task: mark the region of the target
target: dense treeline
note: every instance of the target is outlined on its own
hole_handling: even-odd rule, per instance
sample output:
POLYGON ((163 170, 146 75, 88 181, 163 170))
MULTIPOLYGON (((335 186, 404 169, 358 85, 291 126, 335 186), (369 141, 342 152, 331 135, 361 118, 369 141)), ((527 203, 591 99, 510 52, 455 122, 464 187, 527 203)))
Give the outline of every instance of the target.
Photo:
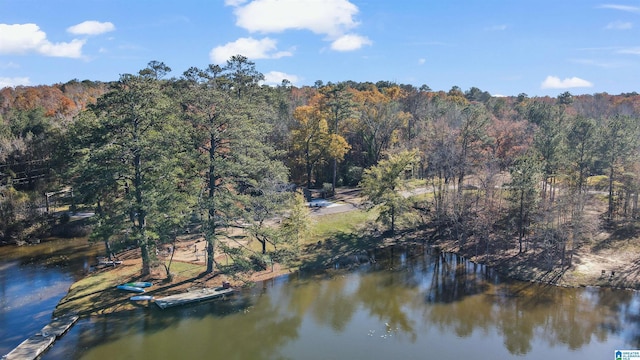
POLYGON ((171 242, 188 228, 197 228, 207 240, 208 270, 212 272, 217 245, 240 263, 264 265, 270 260, 295 255, 297 240, 304 236, 305 208, 287 190, 292 183, 331 194, 337 186, 362 186, 391 229, 430 225, 434 235, 455 239, 462 247, 473 237, 476 252, 489 252, 516 246, 522 253, 532 247, 544 253, 549 263, 570 261, 571 251, 583 241, 596 224, 585 216, 595 199, 607 205, 601 211, 604 224, 632 221, 638 216, 640 95, 636 94, 574 96, 567 92, 557 97, 494 97, 479 89, 440 91, 382 81, 375 83, 337 82, 298 88, 285 81, 278 87, 261 86, 263 76, 246 57, 234 56, 223 66, 211 65, 205 69, 191 68, 178 77, 169 77, 171 68, 155 60, 137 74, 126 74, 110 84, 82 81, 50 86, 7 88, 0 90, 0 234, 4 242, 20 242, 36 235, 45 197, 74 194, 72 204, 84 204, 97 212, 92 237, 107 244, 134 243, 141 247, 146 271, 153 265, 156 245, 171 242), (241 225, 262 247, 262 254, 246 254, 243 249, 218 241, 225 229, 241 225), (409 199, 399 194, 409 184, 430 190, 428 197, 409 199), (266 224, 273 218, 283 219, 278 229, 266 224), (267 244, 278 250, 266 257, 267 244))
POLYGON ((68 184, 62 176, 69 165, 65 150, 69 126, 74 122, 74 118, 107 90, 107 85, 99 82, 73 80, 68 83, 48 86, 5 88, 0 89, 0 243, 21 243, 25 241, 32 241, 43 235, 43 231, 49 228, 46 216, 42 213, 46 205, 44 192, 63 190, 68 184))

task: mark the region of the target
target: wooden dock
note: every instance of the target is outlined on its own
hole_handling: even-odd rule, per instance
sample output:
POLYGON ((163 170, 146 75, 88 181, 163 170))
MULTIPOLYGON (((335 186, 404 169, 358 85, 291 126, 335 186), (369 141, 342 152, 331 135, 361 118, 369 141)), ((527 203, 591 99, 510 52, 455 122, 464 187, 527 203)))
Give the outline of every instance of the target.
POLYGON ((161 298, 156 298, 155 303, 162 309, 202 301, 223 297, 235 291, 234 289, 230 288, 216 287, 218 288, 206 288, 173 295, 161 298))
POLYGON ((65 334, 73 325, 78 320, 78 316, 70 316, 53 319, 51 323, 47 325, 38 333, 32 336, 20 344, 13 350, 1 358, 4 360, 31 360, 39 357, 59 338, 65 334))

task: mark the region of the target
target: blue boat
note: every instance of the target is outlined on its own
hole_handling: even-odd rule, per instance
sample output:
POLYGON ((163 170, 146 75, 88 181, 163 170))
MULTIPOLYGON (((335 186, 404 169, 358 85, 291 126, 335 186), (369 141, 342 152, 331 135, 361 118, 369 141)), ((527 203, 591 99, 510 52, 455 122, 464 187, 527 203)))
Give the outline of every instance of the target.
POLYGON ((130 282, 123 285, 137 287, 141 288, 145 288, 149 287, 153 285, 153 283, 149 282, 130 282))
POLYGON ((125 291, 140 293, 144 293, 145 291, 144 289, 139 287, 131 286, 124 284, 126 285, 119 285, 118 284, 117 289, 125 291))
POLYGON ((138 296, 134 296, 130 297, 130 300, 133 301, 149 301, 154 299, 154 297, 150 295, 136 295, 138 296))

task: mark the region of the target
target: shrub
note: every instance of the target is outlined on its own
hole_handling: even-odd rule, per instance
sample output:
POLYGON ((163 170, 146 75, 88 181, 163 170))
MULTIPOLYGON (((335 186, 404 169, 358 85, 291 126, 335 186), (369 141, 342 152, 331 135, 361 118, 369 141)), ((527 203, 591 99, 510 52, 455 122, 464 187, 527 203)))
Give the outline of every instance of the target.
POLYGON ((344 177, 344 181, 345 185, 350 186, 357 186, 360 182, 362 178, 363 172, 363 168, 358 166, 351 166, 349 167, 348 167, 347 171, 344 177))
POLYGON ((70 216, 68 212, 63 212, 59 219, 60 224, 67 224, 70 220, 71 217, 70 216))
POLYGON ((333 187, 331 183, 323 183, 322 191, 323 195, 323 198, 326 198, 331 197, 335 195, 333 189, 332 189, 333 187))

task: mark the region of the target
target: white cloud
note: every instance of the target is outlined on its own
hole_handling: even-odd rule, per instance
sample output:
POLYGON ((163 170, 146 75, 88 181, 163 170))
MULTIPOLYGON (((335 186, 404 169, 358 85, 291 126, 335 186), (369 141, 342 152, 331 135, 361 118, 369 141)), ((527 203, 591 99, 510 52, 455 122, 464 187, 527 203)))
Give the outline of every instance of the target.
POLYGON ((21 85, 30 85, 30 79, 27 77, 16 77, 12 78, 4 77, 0 77, 0 89, 7 87, 13 87, 21 85))
POLYGON ((14 53, 21 54, 38 48, 42 44, 48 42, 46 39, 46 34, 40 30, 38 26, 34 24, 16 24, 14 25, 0 24, 0 36, 3 40, 0 44, 0 53, 14 53))
POLYGON ((426 59, 425 58, 421 58, 418 60, 418 64, 421 65, 425 64, 426 63, 426 59))
POLYGON ((600 8, 613 9, 622 11, 636 13, 640 13, 640 7, 624 5, 614 4, 605 4, 598 7, 600 8))
POLYGON ((334 41, 331 45, 331 49, 337 51, 351 51, 359 49, 366 45, 371 45, 373 42, 366 37, 354 34, 348 34, 340 37, 334 41))
POLYGON ((605 28, 605 29, 610 30, 625 30, 632 29, 633 25, 631 22, 629 22, 615 21, 608 24, 605 28))
POLYGON ((59 57, 80 58, 82 55, 82 48, 85 43, 84 40, 75 39, 67 43, 53 43, 48 40, 46 33, 41 30, 36 24, 16 24, 12 25, 4 24, 0 24, 0 38, 4 40, 0 44, 0 54, 23 54, 31 52, 35 52, 47 56, 59 57))
POLYGON ((271 71, 271 72, 264 74, 264 84, 271 85, 281 85, 282 81, 286 79, 292 83, 292 84, 296 84, 300 79, 298 76, 277 71, 271 71))
POLYGON ((115 26, 110 22, 85 21, 81 23, 67 28, 67 32, 77 35, 97 35, 113 31, 115 30, 115 26))
POLYGON ((48 42, 41 45, 38 51, 44 55, 48 56, 57 57, 61 57, 78 58, 82 57, 82 52, 81 52, 83 45, 87 42, 84 40, 73 39, 70 43, 59 43, 55 44, 48 42))
POLYGON ((559 77, 551 76, 547 76, 547 78, 542 82, 541 87, 543 89, 564 89, 571 88, 592 87, 593 85, 592 83, 586 80, 578 78, 579 77, 566 78, 562 81, 559 77))
MULTIPOLYGON (((333 37, 337 37, 349 30, 357 27, 358 23, 353 18, 358 12, 358 7, 346 0, 255 0, 243 6, 239 6, 233 11, 237 17, 236 25, 252 32, 276 33, 291 29, 300 30, 309 30, 317 34, 324 34, 333 37)), ((227 0, 227 4, 239 2, 234 0, 227 0)))
POLYGON ((307 30, 317 34, 326 36, 325 41, 332 41, 331 49, 338 51, 347 51, 356 50, 365 45, 371 45, 371 41, 362 35, 347 34, 359 25, 355 17, 359 11, 358 7, 348 0, 298 0, 225 0, 225 5, 235 7, 234 12, 236 16, 236 25, 251 32, 270 33, 279 33, 289 30, 307 30))
POLYGON ((634 48, 629 48, 618 50, 617 53, 621 54, 625 54, 640 55, 640 48, 638 47, 634 48))
POLYGON ((250 37, 248 38, 241 38, 233 42, 228 43, 224 45, 213 48, 209 55, 210 59, 213 63, 220 64, 225 62, 233 56, 239 54, 245 56, 250 59, 263 59, 268 58, 275 59, 287 56, 292 56, 292 52, 288 51, 277 51, 277 41, 268 37, 258 40, 250 37))

